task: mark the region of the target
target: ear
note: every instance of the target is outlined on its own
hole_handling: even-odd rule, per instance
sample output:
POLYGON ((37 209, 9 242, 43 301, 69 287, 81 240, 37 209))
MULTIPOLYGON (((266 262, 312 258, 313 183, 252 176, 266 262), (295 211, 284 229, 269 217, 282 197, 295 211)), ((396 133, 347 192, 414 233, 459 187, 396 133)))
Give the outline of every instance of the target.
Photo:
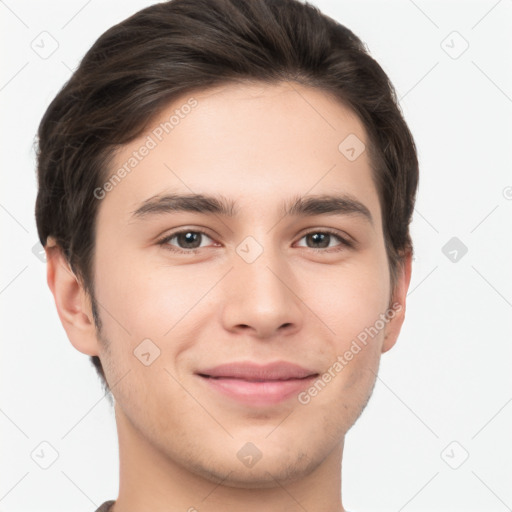
POLYGON ((392 295, 392 299, 390 303, 390 310, 394 312, 394 316, 389 321, 386 327, 386 332, 382 347, 382 354, 393 347, 397 340, 405 317, 406 305, 406 297, 410 282, 412 269, 412 251, 408 251, 404 257, 402 263, 399 267, 396 284, 392 295))
POLYGON ((50 237, 45 247, 47 266, 47 283, 54 297, 59 317, 70 341, 77 350, 87 355, 98 355, 99 344, 97 339, 90 298, 81 285, 70 267, 61 249, 50 237))

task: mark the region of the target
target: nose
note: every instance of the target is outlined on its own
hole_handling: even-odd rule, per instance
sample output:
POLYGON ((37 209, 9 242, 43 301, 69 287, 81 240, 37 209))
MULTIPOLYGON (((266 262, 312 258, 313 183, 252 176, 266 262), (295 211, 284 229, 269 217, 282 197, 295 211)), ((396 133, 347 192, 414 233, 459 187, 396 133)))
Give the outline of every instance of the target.
POLYGON ((265 249, 258 259, 250 264, 235 254, 234 261, 234 267, 223 284, 224 288, 222 319, 225 330, 236 333, 249 334, 255 338, 263 339, 292 334, 301 329, 303 320, 302 302, 298 292, 299 287, 289 267, 276 250, 265 249))

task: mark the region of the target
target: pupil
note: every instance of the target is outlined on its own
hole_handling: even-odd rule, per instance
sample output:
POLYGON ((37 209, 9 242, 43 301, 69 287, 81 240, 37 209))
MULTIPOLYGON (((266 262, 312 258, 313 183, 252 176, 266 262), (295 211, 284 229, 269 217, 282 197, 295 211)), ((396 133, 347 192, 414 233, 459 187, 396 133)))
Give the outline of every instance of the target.
POLYGON ((189 248, 194 248, 199 247, 200 244, 197 244, 197 242, 199 239, 199 233, 187 232, 186 233, 182 233, 177 236, 181 239, 179 241, 189 245, 194 243, 196 244, 192 247, 186 247, 189 248))
POLYGON ((329 234, 317 233, 315 233, 311 235, 308 235, 313 239, 314 243, 323 248, 329 246, 329 234))

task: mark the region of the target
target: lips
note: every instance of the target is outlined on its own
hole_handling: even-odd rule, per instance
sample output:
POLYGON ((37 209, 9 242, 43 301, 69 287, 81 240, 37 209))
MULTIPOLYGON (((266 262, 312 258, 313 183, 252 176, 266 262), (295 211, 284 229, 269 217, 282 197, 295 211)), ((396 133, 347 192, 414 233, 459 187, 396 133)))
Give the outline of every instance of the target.
POLYGON ((275 381, 295 379, 301 379, 319 374, 313 370, 308 369, 292 363, 281 361, 276 362, 264 365, 259 365, 249 362, 229 363, 206 369, 196 372, 201 376, 213 378, 226 378, 260 382, 269 381, 275 381))
POLYGON ((231 363, 205 369, 196 373, 207 386, 209 390, 242 404, 245 406, 258 407, 274 406, 296 395, 311 383, 319 374, 313 370, 291 363, 281 361, 263 365, 258 365, 247 362, 231 363))

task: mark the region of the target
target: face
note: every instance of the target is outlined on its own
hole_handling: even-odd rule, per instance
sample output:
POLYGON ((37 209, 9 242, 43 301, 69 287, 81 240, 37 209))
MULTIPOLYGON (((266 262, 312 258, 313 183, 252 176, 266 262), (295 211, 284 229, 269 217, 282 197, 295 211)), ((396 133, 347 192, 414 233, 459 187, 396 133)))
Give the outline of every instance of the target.
POLYGON ((225 486, 273 486, 273 480, 295 479, 312 472, 328 457, 341 452, 344 435, 360 414, 370 396, 382 351, 393 345, 400 314, 389 309, 391 292, 380 206, 367 152, 360 150, 368 143, 363 125, 351 111, 322 92, 294 84, 273 85, 228 85, 182 97, 163 111, 142 136, 117 152, 111 167, 112 174, 124 166, 126 172, 99 191, 95 260, 95 293, 102 322, 102 342, 97 349, 116 403, 116 416, 124 436, 139 439, 162 457, 207 478, 227 478, 225 486), (294 372, 289 382, 250 378, 225 374, 213 379, 214 368, 227 363, 268 364, 284 361, 304 368, 302 378, 294 372), (184 200, 177 196, 203 196, 184 200))

